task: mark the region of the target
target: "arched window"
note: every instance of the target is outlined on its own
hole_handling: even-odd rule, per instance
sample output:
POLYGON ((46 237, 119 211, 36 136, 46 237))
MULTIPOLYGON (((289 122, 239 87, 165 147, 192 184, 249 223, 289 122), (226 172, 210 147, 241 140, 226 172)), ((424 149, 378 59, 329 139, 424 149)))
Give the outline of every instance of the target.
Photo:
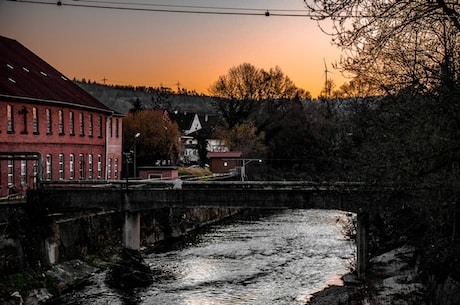
POLYGON ((74 118, 74 114, 71 110, 69 113, 69 131, 71 136, 75 135, 75 131, 74 118))
POLYGON ((93 171, 93 156, 94 155, 90 154, 88 156, 88 177, 89 179, 93 179, 94 178, 93 171))
POLYGON ((61 110, 60 109, 58 113, 59 129, 59 135, 64 135, 64 122, 63 111, 61 110))
POLYGON ((65 176, 64 169, 65 168, 64 161, 64 156, 63 154, 59 154, 59 178, 60 180, 64 180, 65 176))
POLYGON ((52 155, 50 154, 49 153, 46 157, 46 180, 52 180, 52 155))
POLYGON ((35 107, 33 107, 32 110, 32 120, 33 130, 33 134, 38 135, 39 133, 39 122, 38 109, 35 107))
POLYGON ((46 129, 47 135, 51 135, 52 133, 52 118, 51 109, 46 109, 46 129))
POLYGON ((75 177, 75 158, 74 154, 70 154, 69 169, 69 179, 73 180, 75 177))
POLYGON ((10 133, 14 133, 14 123, 13 106, 11 105, 7 105, 7 132, 10 133))

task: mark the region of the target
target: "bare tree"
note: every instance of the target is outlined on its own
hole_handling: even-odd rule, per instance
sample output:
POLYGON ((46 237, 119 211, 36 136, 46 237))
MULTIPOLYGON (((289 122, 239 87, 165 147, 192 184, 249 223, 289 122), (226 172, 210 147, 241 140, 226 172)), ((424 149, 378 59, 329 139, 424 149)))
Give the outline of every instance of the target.
POLYGON ((154 165, 157 160, 170 160, 174 162, 178 161, 178 156, 182 149, 180 142, 180 132, 177 123, 171 121, 168 115, 165 111, 149 109, 144 109, 136 112, 127 114, 123 119, 123 146, 126 151, 133 150, 134 145, 137 145, 137 156, 139 165, 154 165), (135 139, 136 133, 140 134, 139 138, 135 139))
POLYGON ((395 93, 402 89, 411 86, 420 91, 427 91, 434 87, 451 83, 459 80, 460 36, 460 3, 456 1, 449 2, 440 0, 434 1, 418 0, 408 1, 392 0, 388 1, 370 0, 326 0, 320 1, 314 0, 303 0, 314 19, 318 20, 323 29, 332 35, 333 41, 346 52, 346 56, 341 62, 341 69, 350 72, 367 82, 380 85, 381 93, 395 93), (321 21, 332 20, 332 27, 328 29, 321 21))
POLYGON ((332 96, 339 98, 360 98, 374 96, 378 95, 379 91, 377 84, 372 84, 367 82, 359 77, 355 77, 348 82, 341 85, 339 89, 333 91, 332 96))
POLYGON ((285 75, 279 67, 271 68, 268 72, 263 69, 259 69, 248 63, 245 63, 231 68, 226 75, 220 76, 217 81, 212 84, 209 91, 213 96, 222 98, 221 109, 225 119, 230 128, 249 119, 260 102, 270 102, 271 106, 276 107, 281 102, 299 97, 306 98, 310 97, 310 93, 297 87, 289 77, 285 75))
POLYGON ((442 217, 434 215, 428 209, 424 212, 432 218, 425 218, 433 225, 426 237, 433 243, 429 259, 439 261, 451 270, 460 270, 458 254, 460 236, 458 226, 460 222, 460 131, 460 6, 460 1, 430 0, 303 0, 313 19, 318 21, 324 31, 330 34, 334 43, 345 51, 346 56, 339 62, 342 69, 353 74, 362 82, 378 86, 378 93, 387 97, 357 105, 358 114, 353 118, 357 123, 352 133, 355 144, 353 153, 360 166, 357 170, 370 178, 433 189, 444 194, 433 196, 433 208, 436 213, 443 211, 450 216, 442 217), (450 203, 448 207, 436 206, 436 201, 450 203))

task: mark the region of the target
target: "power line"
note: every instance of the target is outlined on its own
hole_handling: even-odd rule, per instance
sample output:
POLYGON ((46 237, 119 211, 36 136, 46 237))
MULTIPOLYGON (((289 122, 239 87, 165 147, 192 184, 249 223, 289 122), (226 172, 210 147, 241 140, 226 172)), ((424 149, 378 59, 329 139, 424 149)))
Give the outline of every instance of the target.
MULTIPOLYGON (((260 12, 261 11, 265 11, 265 9, 253 8, 246 8, 228 7, 206 6, 200 6, 182 5, 166 4, 144 3, 137 3, 127 2, 113 1, 91 0, 72 0, 74 1, 90 3, 105 4, 128 5, 137 6, 166 7, 183 8, 198 9, 206 9, 225 10, 256 11, 260 12)), ((305 12, 305 10, 301 10, 297 9, 296 10, 290 9, 269 9, 270 12, 274 11, 275 12, 305 12)))
MULTIPOLYGON (((324 16, 320 14, 309 13, 304 10, 263 9, 253 8, 222 7, 210 6, 171 5, 163 4, 154 4, 119 2, 114 1, 84 0, 72 0, 72 3, 66 3, 60 0, 54 2, 25 0, 7 0, 10 1, 37 4, 76 7, 134 11, 158 12, 163 13, 207 14, 210 15, 229 15, 252 16, 294 17, 313 18, 319 20, 327 18, 364 18, 387 19, 399 19, 399 16, 379 16, 362 14, 333 16, 324 16)), ((451 18, 459 19, 458 15, 447 15, 443 14, 439 17, 453 19, 451 18)))
POLYGON ((104 1, 73 0, 72 3, 68 3, 61 1, 53 2, 41 1, 23 0, 18 2, 48 5, 53 5, 74 7, 108 9, 116 10, 139 11, 169 13, 207 14, 220 15, 262 16, 293 17, 312 17, 307 14, 301 14, 302 10, 287 10, 275 9, 271 10, 265 9, 221 7, 203 6, 175 5, 150 4, 104 1))

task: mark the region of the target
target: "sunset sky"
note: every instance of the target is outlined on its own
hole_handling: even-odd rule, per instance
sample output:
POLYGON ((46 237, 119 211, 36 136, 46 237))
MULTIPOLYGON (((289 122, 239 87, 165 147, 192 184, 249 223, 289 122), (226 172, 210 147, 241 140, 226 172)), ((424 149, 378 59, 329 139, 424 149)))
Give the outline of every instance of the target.
POLYGON ((57 1, 41 0, 54 5, 31 3, 37 0, 15 2, 0 0, 0 35, 15 39, 24 45, 68 77, 96 81, 102 84, 105 77, 107 84, 113 84, 157 87, 162 85, 176 89, 179 81, 180 87, 207 94, 209 86, 221 75, 226 74, 230 68, 246 62, 259 68, 268 69, 277 66, 300 87, 309 91, 316 97, 324 85, 325 74, 324 59, 331 71, 328 75, 339 86, 346 81, 339 71, 333 71, 332 64, 340 59, 340 51, 330 43, 331 39, 319 29, 316 23, 307 17, 284 16, 306 14, 302 0, 233 0, 178 0, 174 1, 160 0, 94 0, 90 1, 62 0, 62 6, 55 5, 57 1), (205 14, 169 12, 159 12, 153 10, 191 10, 204 12, 215 11, 220 13, 205 14), (81 7, 75 5, 118 7, 128 7, 136 10, 81 7), (269 18, 263 15, 267 10, 272 14, 269 18), (209 7, 224 8, 218 10, 209 7), (261 15, 243 15, 248 13, 261 15))

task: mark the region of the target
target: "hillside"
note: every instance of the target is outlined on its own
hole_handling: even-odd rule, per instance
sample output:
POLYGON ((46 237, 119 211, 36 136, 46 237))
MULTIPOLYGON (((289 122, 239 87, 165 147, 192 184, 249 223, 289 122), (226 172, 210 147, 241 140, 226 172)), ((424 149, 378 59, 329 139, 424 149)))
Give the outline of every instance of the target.
POLYGON ((171 111, 188 112, 202 114, 216 114, 218 111, 216 105, 216 100, 208 96, 176 94, 145 88, 123 87, 116 87, 99 84, 95 84, 76 82, 75 83, 103 103, 110 108, 120 113, 125 114, 133 107, 134 103, 138 100, 144 108, 165 109, 171 111))

